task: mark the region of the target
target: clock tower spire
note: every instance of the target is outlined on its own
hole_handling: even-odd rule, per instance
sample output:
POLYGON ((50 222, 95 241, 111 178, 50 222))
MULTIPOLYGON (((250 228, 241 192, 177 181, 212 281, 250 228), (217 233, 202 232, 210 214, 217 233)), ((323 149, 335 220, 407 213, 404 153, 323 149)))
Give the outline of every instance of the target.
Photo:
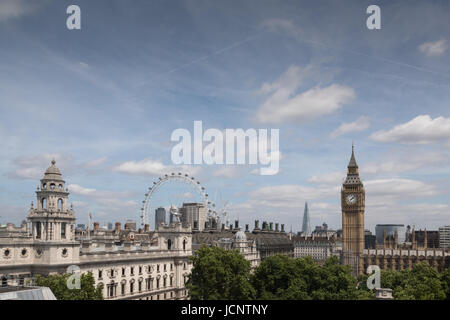
POLYGON ((352 267, 354 274, 359 274, 363 273, 363 262, 362 255, 364 247, 364 223, 365 201, 365 190, 359 176, 358 166, 356 160, 354 150, 354 144, 352 144, 352 152, 348 167, 347 176, 342 186, 341 193, 342 223, 343 247, 343 263, 348 264, 352 267))

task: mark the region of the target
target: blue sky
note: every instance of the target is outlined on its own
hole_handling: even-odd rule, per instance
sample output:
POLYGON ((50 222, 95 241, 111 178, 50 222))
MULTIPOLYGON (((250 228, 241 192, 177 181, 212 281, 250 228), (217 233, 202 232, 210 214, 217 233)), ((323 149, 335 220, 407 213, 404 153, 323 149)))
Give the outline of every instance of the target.
POLYGON ((139 219, 139 208, 146 190, 159 175, 178 170, 171 162, 171 132, 179 127, 193 131, 193 120, 202 120, 204 128, 280 128, 281 172, 273 176, 252 175, 255 166, 205 166, 183 169, 196 175, 210 193, 230 202, 229 215, 251 225, 255 219, 284 223, 287 229, 300 230, 304 204, 308 200, 312 226, 327 222, 332 228, 340 228, 340 189, 354 140, 361 177, 366 187, 366 227, 373 230, 376 223, 401 223, 431 229, 450 224, 450 49, 450 4, 446 1, 324 1, 108 1, 2 0, 0 4, 0 222, 19 222, 25 217, 39 179, 54 157, 69 187, 79 223, 86 223, 88 211, 101 223, 139 219), (75 3, 81 7, 82 30, 66 29, 66 7, 75 3), (372 3, 381 7, 382 30, 367 30, 366 9, 372 3))

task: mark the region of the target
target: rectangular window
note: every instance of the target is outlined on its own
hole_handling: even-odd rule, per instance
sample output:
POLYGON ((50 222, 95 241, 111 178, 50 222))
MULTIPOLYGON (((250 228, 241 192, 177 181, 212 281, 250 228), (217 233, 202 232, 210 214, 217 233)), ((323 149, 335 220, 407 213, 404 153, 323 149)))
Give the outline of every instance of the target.
POLYGON ((40 239, 41 237, 41 224, 42 223, 38 222, 36 224, 36 239, 40 239))
POLYGON ((142 266, 139 266, 139 274, 142 274, 142 266))
POLYGON ((121 294, 124 295, 125 295, 125 284, 122 283, 121 286, 121 294))
POLYGON ((131 275, 134 275, 134 267, 131 267, 130 270, 131 275))
POLYGON ((142 290, 142 283, 140 280, 138 283, 138 289, 140 293, 142 290))
POLYGON ((98 273, 98 278, 101 279, 102 279, 102 270, 99 270, 98 273))
POLYGON ((66 238, 66 223, 64 222, 62 223, 61 224, 61 238, 64 239, 66 238))
POLYGON ((130 293, 133 293, 134 289, 134 283, 130 283, 130 293))
POLYGON ((125 273, 126 269, 124 268, 122 268, 122 276, 125 276, 125 273))

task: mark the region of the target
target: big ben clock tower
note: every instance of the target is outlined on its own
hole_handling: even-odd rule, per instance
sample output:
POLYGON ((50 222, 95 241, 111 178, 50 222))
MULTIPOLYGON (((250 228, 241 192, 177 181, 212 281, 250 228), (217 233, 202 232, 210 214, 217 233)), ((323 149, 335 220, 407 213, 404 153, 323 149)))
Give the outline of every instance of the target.
POLYGON ((362 255, 364 247, 364 222, 365 200, 365 192, 364 187, 359 177, 358 166, 355 159, 354 150, 354 146, 352 146, 352 152, 350 161, 348 165, 348 169, 347 176, 343 184, 341 191, 342 225, 343 247, 343 263, 348 264, 352 267, 354 274, 359 274, 363 273, 363 262, 362 255))

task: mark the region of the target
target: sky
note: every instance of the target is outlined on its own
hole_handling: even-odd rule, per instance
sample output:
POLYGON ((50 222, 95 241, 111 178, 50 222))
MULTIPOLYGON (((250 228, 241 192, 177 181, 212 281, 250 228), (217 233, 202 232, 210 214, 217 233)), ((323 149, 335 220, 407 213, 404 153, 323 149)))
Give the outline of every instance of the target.
MULTIPOLYGON (((304 204, 308 200, 312 228, 325 222, 333 229, 341 228, 340 190, 354 141, 356 158, 366 191, 365 228, 374 231, 375 224, 398 223, 430 230, 450 223, 450 3, 446 1, 343 1, 193 0, 189 1, 49 0, 0 0, 0 223, 18 223, 26 218, 31 201, 36 202, 36 187, 53 157, 62 173, 70 192, 78 223, 87 223, 88 212, 102 224, 129 219, 139 220, 144 193, 159 176, 173 172, 187 172, 199 180, 220 208, 227 200, 229 219, 253 226, 255 220, 283 223, 287 231, 301 229, 304 204), (280 129, 280 172, 275 175, 255 175, 255 165, 215 165, 177 166, 171 162, 171 132, 180 127, 192 132, 195 120, 202 121, 205 129, 280 129), (381 30, 369 30, 366 26, 367 6, 377 4, 381 10, 381 30), (81 8, 81 30, 68 30, 66 9, 73 3, 81 8)), ((181 189, 185 192, 184 200, 189 202, 189 186, 173 186, 161 191, 158 197, 179 205, 181 189)))

